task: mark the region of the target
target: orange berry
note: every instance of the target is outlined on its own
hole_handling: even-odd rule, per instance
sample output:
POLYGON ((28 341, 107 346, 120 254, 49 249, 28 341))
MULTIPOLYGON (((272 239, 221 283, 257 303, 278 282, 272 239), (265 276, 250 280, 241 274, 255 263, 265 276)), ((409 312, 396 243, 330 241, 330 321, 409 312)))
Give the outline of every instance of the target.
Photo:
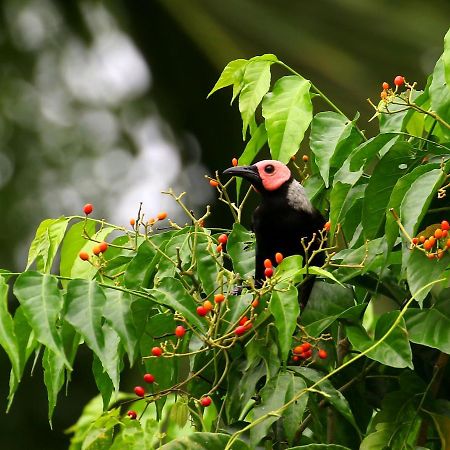
POLYGON ((259 305, 259 300, 257 297, 256 299, 252 301, 251 305, 253 308, 257 308, 259 305))
POLYGON ((450 229, 450 225, 448 221, 444 220, 441 222, 441 226, 442 230, 448 230, 450 229))
POLYGON ((233 158, 232 160, 232 164, 235 168, 238 164, 238 160, 235 158, 233 158))
POLYGON ((297 345, 299 346, 294 347, 294 349, 292 350, 294 354, 299 354, 303 353, 303 349, 302 345, 297 345))
POLYGON ((442 230, 438 228, 438 229, 435 230, 434 236, 436 239, 440 239, 441 238, 443 233, 442 234, 442 230))
POLYGON ((84 262, 85 261, 89 260, 89 254, 85 251, 81 251, 79 254, 80 260, 81 258, 84 262))
POLYGON ((275 255, 275 260, 277 264, 279 264, 283 261, 283 257, 282 253, 277 252, 275 255))
POLYGON ((216 187, 220 184, 215 180, 211 179, 210 181, 209 179, 209 183, 212 187, 216 187))
POLYGON ((269 259, 265 259, 264 262, 264 267, 267 268, 271 268, 273 266, 271 260, 269 259))
POLYGON ((414 238, 412 238, 412 244, 417 245, 419 243, 419 239, 416 237, 414 238))
POLYGON ((303 162, 306 162, 304 163, 308 162, 309 158, 308 155, 303 155, 302 158, 303 162))
POLYGON ((420 243, 424 243, 426 239, 425 236, 421 235, 419 238, 420 243))
POLYGON ((446 247, 449 248, 450 248, 450 239, 448 239, 446 243, 446 247))
POLYGON ((157 214, 157 219, 160 220, 165 220, 163 219, 167 218, 167 213, 165 212, 161 212, 157 214))
POLYGON ((328 233, 331 227, 331 223, 332 222, 328 221, 324 224, 324 227, 323 227, 328 233))
POLYGON ((216 303, 220 303, 224 301, 225 297, 223 294, 216 294, 214 297, 214 302, 216 303))
POLYGON ((99 246, 101 252, 104 253, 107 251, 108 247, 108 243, 107 243, 104 241, 100 243, 99 246))
POLYGON ((129 222, 132 227, 136 224, 136 220, 133 218, 131 218, 129 222))
POLYGON ((175 330, 175 334, 178 338, 182 338, 186 333, 186 330, 184 326, 180 325, 178 326, 177 326, 175 330))
POLYGON ((442 237, 444 238, 448 236, 448 230, 442 230, 442 237))
POLYGON ((433 253, 428 253, 427 256, 428 259, 433 260, 435 258, 435 254, 433 253))
POLYGON ((227 243, 228 237, 226 234, 221 234, 218 238, 218 242, 223 245, 227 243))
POLYGON ((296 155, 292 155, 294 156, 291 156, 290 160, 293 161, 297 160, 296 159, 296 155))
POLYGON ((434 245, 430 242, 429 238, 428 240, 425 240, 424 245, 423 244, 425 250, 430 250, 433 246, 434 245))
POLYGON ((212 303, 208 300, 206 300, 205 302, 204 300, 203 306, 208 312, 212 310, 213 308, 213 307, 212 303))
POLYGON ((382 88, 385 90, 389 89, 389 84, 387 82, 383 82, 382 84, 382 88))
POLYGON ((328 355, 327 354, 326 350, 322 349, 321 348, 318 352, 318 354, 319 358, 324 359, 326 359, 328 355))
POLYGON ((249 320, 247 316, 245 316, 241 318, 239 322, 239 325, 243 325, 242 326, 246 325, 249 320))
POLYGON ((438 259, 442 259, 444 257, 445 251, 441 249, 440 248, 437 252, 437 257, 438 259))
POLYGON ((380 94, 380 98, 383 100, 385 100, 386 99, 388 95, 386 91, 382 91, 380 94))
POLYGON ((432 246, 434 246, 436 242, 436 240, 434 236, 430 236, 432 237, 428 237, 430 238, 428 239, 432 246))
POLYGON ((311 344, 309 342, 305 342, 300 346, 302 346, 303 352, 307 351, 311 349, 311 344))
POLYGON ((269 267, 265 269, 264 274, 266 278, 271 278, 273 275, 273 268, 271 267, 269 267))
POLYGON ((223 246, 222 248, 222 244, 217 245, 217 249, 216 247, 217 252, 220 252, 218 253, 222 252, 223 246))
POLYGON ((101 252, 100 245, 98 245, 98 244, 94 246, 92 250, 94 254, 94 255, 98 256, 101 252))

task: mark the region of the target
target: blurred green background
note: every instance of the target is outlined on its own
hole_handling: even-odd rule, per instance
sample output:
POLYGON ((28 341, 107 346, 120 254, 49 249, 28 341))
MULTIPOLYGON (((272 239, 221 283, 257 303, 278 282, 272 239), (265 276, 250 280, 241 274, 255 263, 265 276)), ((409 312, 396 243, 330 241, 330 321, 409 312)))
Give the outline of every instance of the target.
MULTIPOLYGON (((237 106, 229 107, 230 91, 220 92, 207 101, 206 96, 227 61, 272 52, 326 92, 350 117, 361 112, 361 127, 371 132, 377 124, 366 124, 373 113, 365 98, 378 99, 381 83, 401 74, 423 86, 442 50, 443 37, 449 25, 450 1, 324 0, 306 1, 270 0, 110 0, 106 1, 4 0, 0 1, 0 267, 23 271, 28 247, 38 223, 46 217, 80 214, 83 203, 94 202, 96 217, 105 217, 119 224, 127 224, 142 200, 147 218, 164 209, 173 217, 180 217, 176 206, 159 192, 169 187, 187 191, 189 205, 198 211, 210 202, 216 212, 208 225, 227 225, 229 220, 203 176, 228 167, 233 156, 238 156, 244 148, 237 106)), ((47 420, 46 395, 39 362, 32 377, 26 376, 9 414, 5 415, 9 373, 9 364, 2 350, 0 364, 0 449, 67 449, 68 437, 62 432, 76 420, 84 404, 96 393, 90 373, 91 356, 79 353, 67 399, 61 395, 51 432, 47 420)), ((131 374, 123 387, 128 390, 133 382, 131 374)))

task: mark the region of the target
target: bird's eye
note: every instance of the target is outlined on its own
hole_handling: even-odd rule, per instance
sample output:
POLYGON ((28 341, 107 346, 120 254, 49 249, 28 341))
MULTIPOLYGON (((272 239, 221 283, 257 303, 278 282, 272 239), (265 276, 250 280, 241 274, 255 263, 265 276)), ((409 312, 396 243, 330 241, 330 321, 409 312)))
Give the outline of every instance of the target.
POLYGON ((264 171, 269 174, 273 173, 275 169, 273 165, 270 164, 264 167, 264 171))

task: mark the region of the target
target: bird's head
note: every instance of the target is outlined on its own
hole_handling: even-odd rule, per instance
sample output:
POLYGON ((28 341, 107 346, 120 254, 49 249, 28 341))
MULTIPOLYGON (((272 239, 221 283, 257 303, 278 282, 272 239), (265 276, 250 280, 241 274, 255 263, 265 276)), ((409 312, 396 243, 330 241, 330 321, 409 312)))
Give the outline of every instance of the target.
POLYGON ((254 187, 260 192, 274 192, 292 178, 290 169, 284 164, 275 160, 264 160, 248 166, 236 166, 227 169, 222 173, 241 177, 251 182, 254 187))

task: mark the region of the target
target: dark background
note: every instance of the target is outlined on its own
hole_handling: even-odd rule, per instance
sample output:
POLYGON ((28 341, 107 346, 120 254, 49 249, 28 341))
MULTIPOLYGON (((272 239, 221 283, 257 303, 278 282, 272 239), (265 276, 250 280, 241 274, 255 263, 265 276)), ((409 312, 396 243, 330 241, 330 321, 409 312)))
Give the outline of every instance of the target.
MULTIPOLYGON (((377 124, 367 122, 373 113, 365 98, 378 99, 381 82, 401 74, 423 86, 441 52, 450 14, 450 3, 446 0, 371 1, 367 0, 264 1, 260 0, 111 0, 107 1, 1 0, 0 7, 0 267, 19 271, 24 269, 27 249, 39 222, 48 217, 80 214, 83 203, 94 202, 96 217, 105 217, 119 224, 127 224, 142 200, 147 218, 164 209, 174 218, 180 217, 176 206, 159 192, 164 189, 187 190, 189 206, 200 211, 209 202, 215 212, 208 225, 228 225, 230 219, 214 200, 214 193, 202 176, 229 166, 232 157, 242 153, 241 124, 236 105, 229 107, 230 90, 205 98, 227 61, 272 52, 322 89, 351 117, 361 112, 360 126, 370 134, 377 124)), ((96 393, 90 373, 91 354, 80 349, 67 398, 60 394, 52 432, 48 427, 46 399, 39 362, 32 377, 26 375, 9 414, 0 413, 0 449, 67 449, 68 439, 63 432, 79 415, 84 404, 96 393)), ((0 410, 5 411, 10 364, 2 350, 0 354, 0 410)), ((133 374, 124 382, 124 390, 133 386, 133 374)), ((307 152, 307 141, 301 148, 307 152)))

